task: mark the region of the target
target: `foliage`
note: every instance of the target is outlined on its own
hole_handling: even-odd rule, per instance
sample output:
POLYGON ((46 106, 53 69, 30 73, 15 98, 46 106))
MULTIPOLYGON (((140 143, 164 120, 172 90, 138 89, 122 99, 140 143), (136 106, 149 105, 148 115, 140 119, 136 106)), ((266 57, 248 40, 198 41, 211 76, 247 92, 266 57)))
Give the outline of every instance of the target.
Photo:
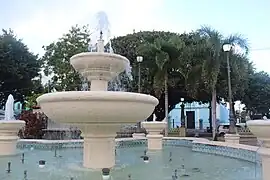
MULTIPOLYGON (((248 45, 247 40, 238 34, 231 35, 225 38, 221 33, 214 29, 208 26, 202 26, 198 31, 201 36, 207 40, 205 44, 208 50, 208 54, 205 60, 202 65, 202 76, 205 83, 211 91, 216 88, 218 81, 222 78, 227 77, 227 70, 226 54, 223 50, 223 44, 231 44, 233 47, 238 46, 247 52, 248 52, 248 45)), ((248 61, 245 54, 236 54, 230 51, 230 62, 231 70, 234 70, 231 76, 238 79, 234 81, 241 81, 246 75, 239 70, 246 72, 247 68, 248 61)), ((225 87, 227 86, 222 86, 225 87)))
POLYGON ((24 120, 26 122, 25 127, 19 134, 20 134, 21 138, 32 139, 42 139, 42 138, 44 134, 43 128, 44 130, 46 127, 47 118, 44 114, 40 113, 33 113, 33 111, 23 111, 20 117, 20 120, 24 120))
POLYGON ((270 100, 270 77, 268 73, 262 71, 260 72, 256 72, 250 75, 249 82, 248 81, 249 86, 248 87, 245 91, 245 95, 242 102, 246 105, 247 110, 253 112, 253 114, 260 113, 265 115, 269 114, 270 100))
MULTIPOLYGON (((165 114, 164 73, 167 69, 168 81, 168 111, 172 110, 182 97, 186 102, 199 101, 204 103, 211 101, 213 89, 216 91, 215 97, 219 100, 228 97, 226 53, 223 52, 222 47, 224 43, 230 43, 235 46, 239 46, 246 51, 242 54, 231 51, 230 58, 232 89, 234 100, 241 100, 252 106, 256 105, 248 101, 247 94, 251 94, 249 90, 253 81, 251 78, 254 73, 253 65, 249 61, 246 55, 248 51, 248 45, 246 39, 239 34, 235 34, 225 37, 213 28, 205 26, 198 31, 189 33, 179 34, 170 32, 154 31, 144 31, 123 36, 112 39, 112 46, 115 53, 123 55, 129 59, 132 69, 133 80, 128 79, 124 73, 120 74, 119 81, 116 85, 111 82, 110 90, 117 90, 116 86, 121 86, 120 90, 124 88, 127 91, 138 92, 138 63, 135 58, 138 56, 143 56, 143 62, 140 63, 141 69, 141 87, 142 93, 150 94, 156 96, 159 100, 159 105, 156 107, 155 112, 158 121, 164 119, 165 114), (168 59, 175 59, 169 63, 168 59)), ((52 43, 44 49, 46 52, 42 59, 44 64, 46 74, 50 74, 53 76, 50 86, 58 91, 63 90, 77 90, 81 88, 81 79, 78 74, 74 71, 69 62, 70 57, 75 54, 86 51, 90 36, 87 26, 80 27, 76 26, 56 42, 52 43)))
POLYGON ((54 42, 44 47, 45 53, 42 58, 45 75, 51 75, 52 79, 50 82, 50 88, 57 91, 61 91, 80 90, 82 83, 82 79, 79 75, 70 64, 70 58, 74 55, 83 52, 87 51, 88 44, 90 40, 90 34, 88 26, 84 26, 80 27, 74 25, 68 33, 63 35, 57 42, 54 42))
POLYGON ((35 55, 29 51, 28 47, 19 39, 14 35, 13 31, 2 30, 2 34, 0 36, 0 65, 1 63, 0 70, 0 106, 4 104, 9 94, 13 94, 15 101, 24 102, 24 96, 29 95, 33 91, 38 92, 42 87, 40 81, 33 78, 38 77, 40 69, 40 61, 38 61, 37 55, 35 55))
POLYGON ((35 93, 37 94, 33 94, 31 95, 26 97, 26 102, 27 100, 26 104, 26 108, 31 109, 35 106, 37 105, 36 99, 44 93, 35 93))
MULTIPOLYGON (((225 65, 228 65, 226 56, 229 52, 232 58, 233 56, 233 60, 241 62, 244 57, 237 56, 237 54, 233 53, 232 48, 227 52, 223 51, 223 44, 229 44, 233 47, 238 46, 248 52, 248 45, 247 40, 242 37, 241 35, 237 34, 231 35, 225 38, 221 33, 214 29, 208 26, 203 26, 197 31, 201 36, 206 39, 205 48, 208 49, 208 54, 202 65, 202 78, 208 90, 212 93, 211 104, 211 112, 212 114, 210 122, 210 129, 212 125, 211 122, 216 122, 216 111, 217 95, 220 94, 217 90, 217 82, 227 75, 220 73, 226 71, 221 71, 222 66, 229 68, 225 65)), ((237 70, 233 72, 236 74, 241 74, 237 70)), ((238 67, 236 63, 234 63, 234 67, 237 69, 238 67)), ((232 64, 231 62, 229 65, 231 71, 232 64)), ((240 82, 242 74, 238 78, 240 82)), ((235 85, 233 90, 236 92, 236 87, 235 85)), ((230 132, 233 128, 230 125, 230 132)), ((221 87, 224 88, 224 86, 221 87)))
POLYGON ((176 33, 157 31, 144 31, 113 39, 112 44, 115 52, 127 57, 130 61, 133 68, 132 71, 134 79, 131 83, 129 91, 137 91, 138 73, 137 74, 138 64, 136 61, 136 56, 142 55, 144 59, 141 65, 141 74, 142 80, 141 84, 143 93, 154 95, 159 98, 159 105, 156 107, 155 112, 158 121, 164 119, 165 114, 164 97, 164 85, 162 85, 162 81, 160 67, 160 63, 156 63, 156 54, 159 50, 154 47, 163 44, 163 48, 170 50, 175 50, 178 45, 174 46, 170 48, 170 40, 179 40, 182 44, 183 48, 181 53, 177 55, 179 58, 171 64, 167 64, 169 68, 168 75, 169 107, 169 111, 173 109, 176 104, 179 103, 181 97, 184 97, 187 102, 202 99, 204 100, 209 99, 209 94, 204 90, 197 77, 201 70, 198 65, 200 60, 201 62, 202 49, 199 48, 203 41, 197 40, 198 35, 194 33, 177 35, 176 33), (188 70, 186 68, 189 63, 191 65, 188 70), (200 84, 201 88, 197 88, 200 84), (154 48, 146 47, 150 46, 154 48))

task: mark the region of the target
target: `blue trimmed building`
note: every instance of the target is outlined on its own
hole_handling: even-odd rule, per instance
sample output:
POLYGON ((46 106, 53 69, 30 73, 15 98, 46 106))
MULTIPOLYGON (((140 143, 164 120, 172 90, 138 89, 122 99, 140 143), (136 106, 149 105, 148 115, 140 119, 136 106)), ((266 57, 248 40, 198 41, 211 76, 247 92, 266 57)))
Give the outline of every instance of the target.
MULTIPOLYGON (((187 129, 199 129, 201 125, 202 129, 204 129, 210 126, 209 121, 209 104, 201 104, 197 102, 192 102, 194 103, 185 103, 184 111, 185 113, 186 125, 187 129)), ((171 110, 169 114, 170 128, 176 128, 177 126, 181 127, 181 106, 180 108, 181 103, 178 103, 173 110, 171 110)), ((229 111, 225 105, 221 104, 217 104, 216 112, 217 118, 217 124, 229 124, 229 111)))

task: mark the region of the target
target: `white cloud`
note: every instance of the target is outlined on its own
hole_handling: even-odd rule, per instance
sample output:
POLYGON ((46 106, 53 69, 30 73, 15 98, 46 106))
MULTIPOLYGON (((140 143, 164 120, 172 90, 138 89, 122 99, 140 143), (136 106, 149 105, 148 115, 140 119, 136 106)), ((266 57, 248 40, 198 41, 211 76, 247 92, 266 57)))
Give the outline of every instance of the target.
MULTIPOLYGON (((42 46, 50 43, 60 37, 63 33, 67 32, 72 25, 79 24, 92 24, 95 13, 102 10, 108 14, 111 26, 112 35, 116 36, 131 33, 133 29, 140 30, 153 29, 157 23, 156 15, 157 16, 163 0, 138 0, 134 1, 116 0, 112 1, 104 0, 95 1, 91 0, 80 0, 75 3, 63 3, 61 6, 52 8, 48 7, 33 13, 31 18, 14 25, 14 29, 18 36, 23 38, 24 42, 28 45, 30 49, 36 53, 42 54, 43 52, 41 48, 42 46)), ((66 2, 72 2, 71 0, 66 2)))
POLYGON ((270 65, 269 67, 270 61, 270 52, 269 48, 268 50, 256 50, 256 48, 253 52, 252 50, 250 54, 250 59, 253 60, 253 64, 254 63, 256 68, 258 69, 256 70, 270 72, 270 65))
MULTIPOLYGON (((23 21, 13 23, 11 27, 17 33, 18 37, 23 38, 24 41, 32 51, 41 55, 43 54, 42 46, 50 43, 56 40, 69 30, 72 25, 79 24, 88 24, 93 25, 94 14, 100 11, 105 11, 108 15, 111 27, 112 36, 124 35, 128 33, 132 33, 133 29, 137 31, 144 30, 163 30, 179 32, 188 31, 198 28, 199 24, 194 22, 187 18, 182 18, 179 22, 177 18, 172 15, 179 12, 178 16, 181 16, 181 9, 176 11, 168 12, 168 9, 164 9, 165 0, 136 0, 132 1, 128 0, 76 0, 78 1, 70 0, 60 0, 55 2, 48 0, 51 6, 41 6, 38 8, 32 7, 36 10, 34 12, 25 12, 32 15, 27 19, 23 21)), ((257 68, 264 71, 270 72, 270 67, 266 66, 268 59, 270 56, 270 51, 253 51, 250 55, 251 60, 254 60, 257 68)), ((29 5, 33 5, 34 0, 30 3, 31 0, 29 0, 29 5)))
MULTIPOLYGON (((44 53, 42 47, 43 45, 47 45, 52 42, 55 41, 68 31, 72 25, 79 24, 84 25, 89 24, 93 26, 95 15, 98 11, 105 11, 108 15, 111 27, 112 36, 124 35, 128 33, 132 33, 133 29, 140 30, 150 30, 157 29, 157 27, 161 27, 159 20, 162 4, 165 0, 138 0, 134 1, 118 0, 111 1, 107 0, 101 0, 97 1, 89 0, 80 0, 76 1, 68 0, 67 1, 57 2, 56 4, 50 3, 55 7, 46 6, 41 9, 38 9, 34 12, 32 12, 31 18, 26 19, 25 21, 17 22, 11 27, 17 33, 18 37, 23 38, 24 43, 27 44, 30 50, 41 55, 44 53)), ((48 77, 44 77, 43 82, 48 81, 48 77)))

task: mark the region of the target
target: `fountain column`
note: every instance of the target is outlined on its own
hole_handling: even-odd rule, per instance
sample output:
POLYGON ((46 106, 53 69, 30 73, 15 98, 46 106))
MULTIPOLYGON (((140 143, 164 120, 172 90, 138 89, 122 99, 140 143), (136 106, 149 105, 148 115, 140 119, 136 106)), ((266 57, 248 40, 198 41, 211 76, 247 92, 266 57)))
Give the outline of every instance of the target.
POLYGON ((257 152, 261 156, 262 164, 262 173, 263 179, 261 180, 269 180, 270 178, 270 170, 269 172, 270 166, 270 132, 269 134, 270 128, 270 120, 268 119, 266 120, 251 120, 247 121, 247 124, 251 132, 256 136, 258 140, 262 142, 262 147, 259 148, 257 152))
POLYGON ((115 126, 111 125, 87 125, 83 127, 81 125, 80 129, 82 130, 83 138, 84 136, 83 165, 84 167, 93 169, 112 168, 115 164, 115 141, 116 131, 119 129, 120 125, 115 126))
MULTIPOLYGON (((94 169, 110 168, 114 166, 115 162, 115 142, 116 132, 120 127, 120 125, 107 123, 102 124, 88 124, 78 125, 82 132, 82 136, 84 137, 83 164, 84 167, 94 169)), ((108 85, 108 80, 105 78, 99 78, 103 76, 102 75, 94 77, 92 75, 90 72, 90 77, 87 78, 91 81, 90 91, 107 91, 108 85)), ((97 50, 100 54, 104 52, 104 40, 99 38, 97 45, 97 50)), ((97 70, 102 71, 102 66, 97 70)), ((108 72, 103 72, 106 73, 108 72)))
POLYGON ((152 122, 142 122, 142 126, 146 129, 148 133, 146 137, 147 137, 148 143, 148 150, 161 150, 162 148, 163 140, 162 142, 163 136, 161 133, 162 129, 163 131, 167 125, 167 123, 165 122, 160 122, 154 121, 152 122))

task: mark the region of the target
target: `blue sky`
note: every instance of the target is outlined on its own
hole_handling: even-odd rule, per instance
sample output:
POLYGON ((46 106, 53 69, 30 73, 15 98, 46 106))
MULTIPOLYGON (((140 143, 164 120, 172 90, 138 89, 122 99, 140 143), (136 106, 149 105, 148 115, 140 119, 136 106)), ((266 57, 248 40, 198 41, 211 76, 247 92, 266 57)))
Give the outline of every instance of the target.
POLYGON ((36 53, 42 54, 42 45, 46 45, 60 37, 64 33, 74 24, 92 24, 95 13, 102 10, 108 14, 111 26, 111 31, 114 36, 123 35, 127 33, 131 33, 134 28, 136 31, 143 30, 167 30, 181 33, 181 32, 194 30, 200 27, 200 25, 210 25, 221 32, 225 35, 232 33, 240 33, 248 38, 251 46, 250 58, 255 64, 258 70, 263 70, 270 73, 270 63, 268 63, 270 55, 270 26, 269 22, 270 16, 270 0, 228 0, 224 1, 218 0, 135 0, 58 0, 55 1, 51 0, 0 0, 1 7, 0 18, 0 28, 12 28, 18 36, 27 44, 30 49, 36 53))

